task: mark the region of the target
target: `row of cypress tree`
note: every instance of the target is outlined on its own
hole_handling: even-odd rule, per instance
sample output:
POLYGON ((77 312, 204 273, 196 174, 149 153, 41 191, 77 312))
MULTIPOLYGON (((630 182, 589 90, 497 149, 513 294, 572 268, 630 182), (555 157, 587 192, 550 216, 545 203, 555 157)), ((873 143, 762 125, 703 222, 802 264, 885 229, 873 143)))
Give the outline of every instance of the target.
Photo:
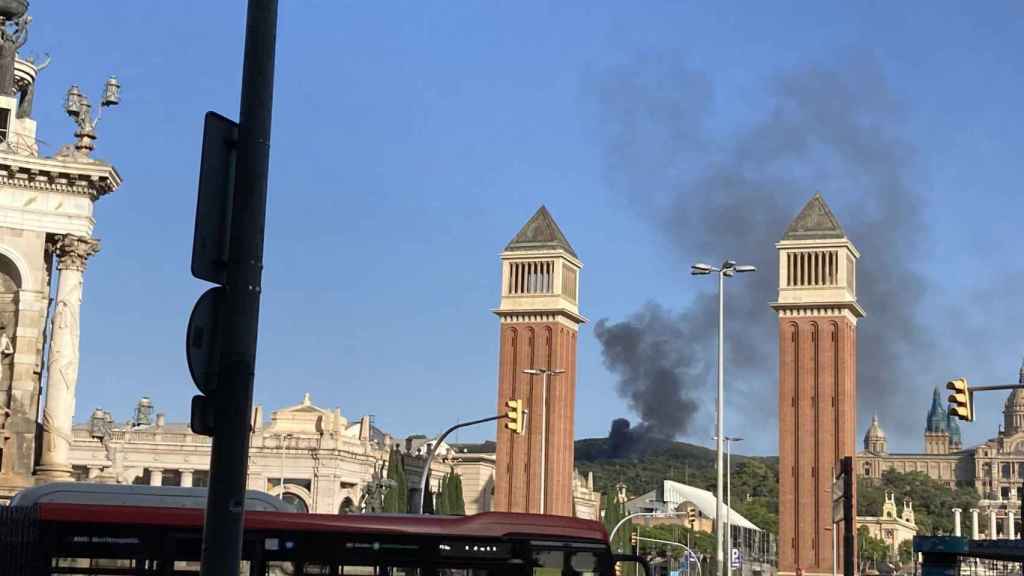
MULTIPOLYGON (((424 513, 448 515, 465 515, 465 509, 461 477, 453 470, 443 477, 440 491, 435 498, 428 488, 428 493, 424 499, 424 513)), ((409 513, 409 483, 405 472, 401 453, 395 447, 390 454, 387 470, 387 479, 394 483, 386 492, 383 501, 383 513, 409 513)))

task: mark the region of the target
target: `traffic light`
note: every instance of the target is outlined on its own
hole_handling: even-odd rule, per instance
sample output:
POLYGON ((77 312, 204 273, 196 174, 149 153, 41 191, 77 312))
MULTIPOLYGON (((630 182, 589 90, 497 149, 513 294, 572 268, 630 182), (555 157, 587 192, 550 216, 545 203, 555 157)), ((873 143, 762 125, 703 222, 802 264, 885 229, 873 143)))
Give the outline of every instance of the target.
POLYGON ((517 434, 525 434, 525 428, 523 404, 522 399, 510 399, 505 403, 508 410, 506 414, 507 420, 505 424, 508 429, 517 434))
POLYGON ((948 398, 950 404, 949 409, 949 413, 956 416, 958 419, 970 422, 974 420, 973 407, 973 395, 965 378, 957 378, 947 382, 946 389, 953 391, 948 398))
POLYGON ((687 509, 687 515, 688 521, 691 527, 691 528, 695 525, 697 518, 696 510, 693 506, 687 509))
POLYGON ((631 532, 631 546, 636 550, 639 544, 639 536, 638 532, 631 532))

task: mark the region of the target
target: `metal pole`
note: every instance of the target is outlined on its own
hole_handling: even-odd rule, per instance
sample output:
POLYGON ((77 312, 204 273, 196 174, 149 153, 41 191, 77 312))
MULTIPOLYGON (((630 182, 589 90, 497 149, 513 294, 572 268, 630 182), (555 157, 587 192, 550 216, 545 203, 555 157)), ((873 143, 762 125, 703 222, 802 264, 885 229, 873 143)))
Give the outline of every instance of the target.
POLYGON ((540 513, 544 515, 546 508, 546 487, 545 483, 546 477, 546 447, 547 419, 548 415, 547 406, 547 398, 548 386, 550 371, 544 370, 542 377, 542 384, 543 388, 542 395, 542 415, 541 446, 540 457, 541 461, 540 474, 540 513))
POLYGON ((716 429, 717 444, 716 449, 717 471, 716 510, 716 572, 720 575, 725 574, 726 568, 725 559, 723 553, 723 467, 724 421, 724 300, 724 271, 719 271, 719 321, 717 402, 716 429))
POLYGON ((727 560, 728 566, 726 574, 731 576, 732 572, 731 560, 733 552, 732 536, 731 531, 732 526, 731 521, 731 450, 732 438, 726 438, 726 461, 727 459, 726 472, 727 479, 726 486, 727 494, 726 527, 727 560))
POLYGON ((220 350, 219 377, 212 398, 215 426, 211 452, 210 478, 201 552, 201 576, 226 576, 239 573, 242 543, 251 413, 259 317, 271 131, 278 0, 249 0, 247 12, 235 179, 233 189, 229 250, 230 258, 226 268, 225 296, 220 314, 220 350))
POLYGON ((418 514, 423 514, 423 505, 426 494, 426 488, 430 474, 432 462, 437 448, 452 431, 466 427, 483 423, 490 422, 507 417, 506 413, 498 415, 457 424, 447 429, 431 443, 419 482, 420 492, 414 512, 418 514))
POLYGON ((285 498, 285 440, 289 437, 286 435, 281 435, 281 499, 284 500, 285 498))

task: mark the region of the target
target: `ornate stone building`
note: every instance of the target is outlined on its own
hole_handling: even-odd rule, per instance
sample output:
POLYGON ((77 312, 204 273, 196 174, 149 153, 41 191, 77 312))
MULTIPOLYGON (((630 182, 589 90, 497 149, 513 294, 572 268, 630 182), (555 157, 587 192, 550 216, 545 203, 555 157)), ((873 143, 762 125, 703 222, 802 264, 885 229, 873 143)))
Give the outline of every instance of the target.
POLYGON ((574 476, 574 410, 578 327, 586 320, 580 315, 578 306, 580 260, 546 208, 542 206, 510 242, 501 255, 502 274, 500 307, 495 311, 501 321, 498 387, 498 411, 505 411, 507 401, 519 398, 527 409, 529 422, 525 434, 514 433, 499 420, 497 428, 497 473, 495 481, 495 510, 572 515, 574 476), (538 370, 551 372, 546 375, 536 374, 538 370))
POLYGON ((858 319, 865 315, 856 297, 856 262, 860 255, 846 236, 834 215, 819 194, 814 195, 793 221, 777 246, 779 256, 778 301, 772 304, 779 317, 779 509, 778 574, 828 575, 833 571, 833 532, 840 530, 838 553, 842 555, 842 528, 832 526, 831 488, 840 458, 855 455, 856 397, 856 328, 858 319))
MULTIPOLYGON (((283 497, 304 510, 321 513, 355 512, 362 510, 368 487, 379 479, 395 446, 403 460, 411 488, 410 499, 416 498, 414 479, 420 478, 427 444, 421 437, 398 442, 372 425, 368 415, 351 422, 341 415, 340 409, 328 410, 314 405, 307 393, 300 404, 274 411, 266 423, 261 406, 254 408, 247 487, 283 497)), ((70 458, 75 480, 110 483, 180 486, 206 486, 209 478, 210 438, 193 434, 187 424, 167 423, 162 415, 152 416, 148 399, 143 399, 130 422, 115 424, 111 415, 97 408, 88 422, 74 426, 70 458)), ((430 487, 437 494, 443 476, 453 470, 462 478, 466 514, 492 510, 495 469, 495 453, 441 445, 431 467, 430 487)), ((573 512, 580 517, 598 519, 600 494, 593 491, 593 479, 574 475, 573 512)))
MULTIPOLYGON (((864 526, 872 537, 882 540, 887 546, 893 558, 897 558, 899 547, 905 541, 912 540, 918 531, 912 504, 910 498, 904 499, 902 512, 898 512, 894 493, 886 493, 881 516, 858 516, 856 522, 858 529, 864 526)), ((886 559, 876 559, 882 561, 886 559)))
MULTIPOLYGON (((69 458, 79 358, 79 321, 86 263, 100 248, 92 233, 95 225, 94 202, 119 188, 122 179, 112 165, 91 157, 96 135, 92 106, 76 85, 68 91, 64 106, 76 127, 77 144, 65 146, 51 156, 42 155, 36 137, 36 124, 31 115, 37 75, 47 64, 15 56, 26 40, 30 18, 7 5, 0 21, 5 33, 0 36, 0 501, 36 481, 70 478, 72 472, 69 458)), ((105 107, 119 102, 119 84, 112 78, 108 80, 100 104, 105 107)))
MULTIPOLYGON (((1019 519, 1021 503, 1024 498, 1024 390, 1014 390, 1006 399, 1003 410, 1003 421, 995 437, 975 447, 963 448, 958 422, 946 413, 939 391, 935 390, 925 421, 922 453, 889 453, 884 433, 877 417, 872 423, 864 437, 864 450, 856 456, 859 475, 879 479, 886 469, 902 472, 922 472, 950 486, 973 486, 981 498, 979 507, 983 514, 993 513, 1000 518, 1009 517, 1010 511, 1019 519)), ((1024 384, 1024 366, 1018 374, 1019 383, 1024 384)))

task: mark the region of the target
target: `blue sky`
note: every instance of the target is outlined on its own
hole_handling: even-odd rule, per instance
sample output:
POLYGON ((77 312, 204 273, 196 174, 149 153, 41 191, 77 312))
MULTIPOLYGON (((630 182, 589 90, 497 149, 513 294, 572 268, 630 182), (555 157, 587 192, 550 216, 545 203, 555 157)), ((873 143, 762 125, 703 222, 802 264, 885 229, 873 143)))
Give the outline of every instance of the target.
MULTIPOLYGON (((379 426, 397 435, 438 432, 455 420, 482 417, 495 408, 498 325, 490 311, 499 301, 499 251, 542 202, 548 206, 585 264, 581 282, 581 311, 591 319, 622 320, 652 298, 670 309, 683 309, 712 285, 687 276, 690 261, 725 257, 675 243, 619 184, 610 183, 605 90, 610 78, 629 77, 636 62, 667 62, 706 77, 712 105, 700 113, 704 133, 721 144, 772 112, 765 85, 786 71, 853 60, 875 62, 898 111, 891 130, 910 146, 911 185, 920 197, 923 221, 907 232, 919 238, 908 256, 928 285, 919 302, 921 319, 948 351, 906 350, 921 376, 890 384, 909 393, 860 405, 862 424, 876 410, 913 421, 892 433, 891 449, 920 450, 920 429, 936 378, 963 375, 979 383, 1014 381, 1024 347, 1017 333, 1024 315, 1012 288, 1024 279, 1019 252, 1023 81, 1019 65, 1024 11, 1018 3, 994 2, 968 8, 956 3, 531 3, 366 3, 306 0, 281 2, 267 235, 256 401, 270 408, 297 403, 306 391, 323 407, 339 406, 350 417, 373 413, 379 426)), ((72 139, 73 126, 61 110, 61 97, 72 82, 95 100, 108 73, 119 75, 124 101, 100 122, 96 156, 113 162, 126 180, 121 190, 98 203, 96 234, 104 244, 86 272, 77 419, 99 405, 126 419, 137 397, 148 394, 170 419, 185 420, 194 389, 185 367, 183 341, 188 312, 206 285, 188 274, 203 114, 209 109, 237 117, 244 16, 244 2, 106 2, 79 13, 60 2, 34 2, 28 53, 52 53, 53 63, 40 76, 35 113, 48 153, 72 139)), ((605 435, 611 418, 634 416, 617 394, 590 323, 580 337, 576 436, 605 435)), ((774 406, 753 407, 738 397, 728 405, 735 432, 751 438, 744 451, 775 453, 774 406)), ((979 422, 964 428, 968 443, 994 434, 1002 397, 981 398, 979 422)), ((710 444, 709 402, 683 439, 710 444)), ((794 215, 815 190, 811 184, 786 201, 794 215)), ((838 216, 857 209, 855 194, 833 202, 838 216)), ((462 441, 490 438, 493 428, 462 433, 462 441)), ((771 362, 760 377, 771 386, 777 369, 771 362)))

